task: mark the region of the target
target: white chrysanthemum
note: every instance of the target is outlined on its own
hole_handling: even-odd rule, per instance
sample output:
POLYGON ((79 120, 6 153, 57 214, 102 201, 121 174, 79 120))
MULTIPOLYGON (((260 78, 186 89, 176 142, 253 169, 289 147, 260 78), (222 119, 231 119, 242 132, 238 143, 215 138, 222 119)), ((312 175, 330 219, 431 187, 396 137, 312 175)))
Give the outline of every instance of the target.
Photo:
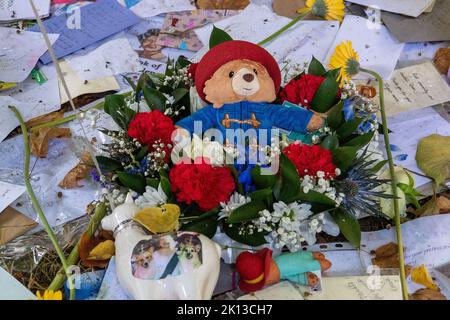
POLYGON ((220 204, 222 208, 220 212, 219 213, 219 219, 228 218, 232 211, 241 206, 251 201, 251 198, 243 196, 237 192, 236 192, 231 195, 231 196, 227 203, 221 202, 220 204))
POLYGON ((146 190, 143 194, 143 195, 138 197, 135 201, 135 203, 138 207, 143 208, 156 207, 166 203, 167 201, 167 197, 163 190, 162 191, 161 183, 156 190, 155 188, 150 186, 146 186, 146 190))

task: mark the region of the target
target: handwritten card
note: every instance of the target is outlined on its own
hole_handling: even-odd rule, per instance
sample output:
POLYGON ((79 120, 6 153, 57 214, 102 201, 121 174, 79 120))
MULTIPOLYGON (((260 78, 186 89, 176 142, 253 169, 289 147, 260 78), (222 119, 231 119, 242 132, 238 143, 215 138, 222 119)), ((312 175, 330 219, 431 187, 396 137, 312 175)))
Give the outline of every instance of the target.
MULTIPOLYGON (((4 22, 8 22, 18 20, 34 20, 35 18, 32 8, 28 0, 0 0, 0 21, 4 22)), ((32 0, 35 6, 40 17, 45 17, 49 15, 50 5, 50 0, 32 0)))
MULTIPOLYGON (((119 32, 141 21, 135 14, 128 9, 122 6, 115 0, 97 0, 96 2, 77 9, 67 15, 61 15, 53 17, 43 22, 48 33, 58 33, 60 36, 53 46, 57 58, 63 57, 78 50, 88 46, 111 35, 119 32)), ((40 58, 45 65, 52 61, 48 52, 40 58)), ((31 31, 39 31, 39 26, 36 25, 29 29, 31 31)))
POLYGON ((396 70, 393 74, 390 80, 385 82, 385 97, 386 111, 387 115, 392 115, 417 109, 440 104, 445 102, 450 101, 450 87, 442 77, 431 62, 428 62, 396 70))
POLYGON ((153 17, 163 13, 190 10, 196 10, 195 6, 191 4, 191 1, 187 0, 118 0, 121 4, 131 9, 134 13, 143 18, 153 17))
MULTIPOLYGON (((25 80, 35 66, 40 57, 47 51, 47 48, 43 36, 38 32, 22 31, 18 33, 16 29, 12 28, 0 27, 0 38, 2 43, 0 49, 0 81, 7 82, 21 82, 25 80)), ((50 41, 53 43, 57 40, 58 36, 57 34, 49 34, 50 41)))
POLYGON ((398 275, 382 275, 378 276, 355 276, 333 277, 326 277, 322 278, 323 290, 306 297, 306 300, 402 300, 402 293, 400 279, 398 275))
POLYGON ((25 192, 26 188, 23 186, 13 184, 1 181, 0 182, 0 213, 14 201, 22 194, 25 192))
POLYGON ((371 6, 382 10, 414 17, 418 17, 420 14, 426 10, 433 4, 434 0, 413 0, 415 1, 407 0, 347 0, 350 2, 366 6, 371 6))
MULTIPOLYGON (((379 73, 383 79, 389 79, 395 68, 397 62, 403 49, 404 45, 391 36, 388 30, 382 25, 373 23, 362 17, 351 15, 346 15, 332 46, 330 48, 327 55, 326 64, 328 64, 336 46, 344 41, 351 41, 354 49, 358 52, 361 65, 365 68, 373 70, 379 73)), ((371 77, 364 73, 360 73, 353 78, 358 79, 367 79, 371 77)))

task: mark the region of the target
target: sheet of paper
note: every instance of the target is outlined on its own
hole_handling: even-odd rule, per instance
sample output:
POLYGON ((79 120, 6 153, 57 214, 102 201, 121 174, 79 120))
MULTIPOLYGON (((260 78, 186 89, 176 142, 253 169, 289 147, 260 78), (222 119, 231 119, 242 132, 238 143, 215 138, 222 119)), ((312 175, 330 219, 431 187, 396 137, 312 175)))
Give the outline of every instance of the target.
MULTIPOLYGON (((122 6, 115 0, 97 0, 96 2, 80 8, 67 15, 62 15, 56 16, 44 21, 44 25, 48 33, 58 33, 60 36, 53 46, 57 58, 61 58, 65 56, 88 46, 109 36, 119 32, 139 22, 141 19, 128 9, 122 6)), ((41 61, 45 64, 49 63, 51 60, 49 53, 47 53, 41 57, 41 61)), ((28 30, 35 31, 39 31, 39 26, 36 25, 28 30)))
MULTIPOLYGON (((25 80, 35 66, 40 57, 47 51, 47 48, 43 36, 38 32, 22 31, 18 34, 17 29, 13 28, 0 27, 0 38, 2 42, 0 49, 0 81, 7 82, 21 82, 25 80)), ((53 43, 58 39, 58 34, 49 34, 50 41, 53 43)))
POLYGON ((414 17, 417 17, 428 8, 432 4, 434 0, 416 0, 412 1, 408 0, 348 0, 348 2, 356 3, 361 5, 374 7, 382 10, 401 14, 414 17))
POLYGON ((26 191, 26 190, 25 186, 12 184, 6 182, 0 181, 0 213, 4 210, 14 201, 21 195, 26 191))
MULTIPOLYGON (((94 80, 85 81, 68 65, 66 61, 61 61, 60 66, 62 71, 70 93, 72 98, 74 98, 84 94, 91 93, 97 93, 121 89, 115 78, 112 76, 97 78, 94 80)), ((61 99, 61 105, 69 100, 63 87, 61 82, 59 82, 59 86, 61 99)))
MULTIPOLYGON (((0 0, 0 21, 5 22, 13 21, 18 20, 36 20, 31 6, 29 1, 19 0, 0 0)), ((50 5, 50 0, 32 0, 40 17, 45 17, 49 15, 50 5)))
POLYGON ((132 300, 124 291, 120 285, 117 276, 116 270, 115 257, 112 257, 109 263, 98 294, 97 296, 97 300, 132 300))
POLYGON ((398 69, 403 68, 409 66, 418 64, 433 60, 437 50, 440 48, 446 48, 450 47, 450 41, 446 41, 442 42, 430 42, 410 43, 406 43, 397 63, 396 68, 398 69))
POLYGON ((414 42, 437 41, 445 41, 450 40, 450 1, 446 0, 436 0, 433 10, 429 13, 425 13, 416 18, 413 18, 386 12, 384 12, 380 15, 382 20, 395 38, 402 42, 414 42))
MULTIPOLYGON (((379 24, 375 25, 366 18, 350 15, 346 15, 337 35, 327 54, 326 63, 328 64, 330 58, 333 53, 336 46, 342 42, 348 40, 352 42, 354 49, 358 52, 361 64, 364 68, 373 70, 379 73, 383 79, 389 79, 394 69, 405 44, 400 43, 390 35, 388 30, 383 26, 379 24)), ((358 79, 367 79, 371 77, 366 74, 360 73, 353 78, 358 79)))
POLYGON ((121 4, 131 9, 137 15, 144 18, 156 16, 163 13, 190 10, 196 10, 196 6, 192 4, 190 0, 118 0, 121 4))
POLYGON ((10 89, 3 91, 0 97, 0 141, 3 141, 11 131, 20 124, 14 114, 8 107, 10 105, 16 106, 26 121, 32 118, 52 112, 60 109, 60 101, 57 76, 56 71, 53 65, 41 66, 40 70, 48 81, 40 85, 30 76, 25 81, 10 89))
MULTIPOLYGON (((325 58, 325 54, 330 47, 335 37, 339 27, 338 21, 301 21, 293 27, 271 42, 264 46, 275 58, 281 66, 284 62, 289 61, 293 64, 303 64, 310 61, 313 55, 319 60, 323 61, 325 58)), ((215 25, 229 33, 235 39, 240 40, 244 40, 256 43, 264 39, 278 29, 289 23, 290 19, 274 14, 271 9, 265 6, 258 6, 254 4, 250 4, 240 14, 218 21, 215 25)), ((209 39, 213 25, 209 25, 195 30, 201 41, 205 44, 209 44, 209 39)), ((194 58, 198 60, 206 52, 207 48, 203 48, 194 58)))
POLYGON ((369 276, 357 276, 335 277, 323 277, 322 280, 323 290, 306 297, 306 300, 402 300, 402 293, 400 279, 399 275, 381 275, 376 278, 369 276))
MULTIPOLYGON (((424 264, 429 269, 438 268, 447 264, 450 262, 450 234, 448 231, 450 227, 450 214, 442 214, 440 215, 428 216, 409 221, 402 224, 402 234, 404 250, 405 263, 414 267, 424 264)), ((366 266, 370 266, 372 257, 369 252, 376 249, 382 245, 392 242, 396 242, 395 228, 373 232, 363 232, 361 241, 364 251, 361 251, 361 258, 366 266)))
POLYGON ((9 273, 4 269, 0 266, 0 281, 2 288, 0 291, 0 300, 37 300, 36 296, 24 286, 16 279, 9 273))
POLYGON ((121 33, 111 39, 106 40, 98 47, 87 48, 86 50, 81 50, 65 58, 66 63, 83 79, 91 80, 129 72, 133 73, 141 71, 138 54, 132 48, 128 40, 123 33, 121 33))
POLYGON ((282 282, 275 284, 261 290, 239 297, 238 300, 304 300, 302 293, 294 284, 288 281, 282 281, 282 282))
MULTIPOLYGON (((391 131, 390 136, 390 141, 393 157, 396 164, 420 173, 422 172, 418 167, 415 158, 417 147, 419 140, 431 134, 450 135, 450 123, 445 119, 431 107, 420 109, 405 113, 395 115, 388 118, 388 126, 391 131)), ((422 186, 430 182, 430 180, 421 176, 414 175, 415 183, 416 188, 422 186)), ((384 151, 384 145, 380 148, 384 151)))
POLYGON ((450 101, 450 87, 442 77, 430 61, 424 63, 395 70, 390 80, 385 81, 385 96, 386 114, 389 116, 404 112, 408 112, 417 109, 423 108, 440 104, 445 102, 450 101))

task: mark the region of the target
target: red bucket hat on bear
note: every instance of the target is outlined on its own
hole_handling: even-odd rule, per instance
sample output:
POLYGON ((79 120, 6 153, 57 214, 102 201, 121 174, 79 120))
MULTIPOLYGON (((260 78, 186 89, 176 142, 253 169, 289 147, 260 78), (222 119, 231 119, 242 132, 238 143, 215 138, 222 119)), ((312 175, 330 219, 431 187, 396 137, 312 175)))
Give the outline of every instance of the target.
POLYGON ((238 283, 239 287, 242 291, 247 293, 259 290, 264 286, 269 273, 271 263, 272 255, 272 249, 264 248, 256 253, 252 253, 248 251, 243 252, 237 257, 235 266, 237 271, 239 275, 239 281, 238 283))
POLYGON ((260 46, 246 41, 236 40, 229 40, 221 43, 215 46, 208 51, 197 64, 191 64, 189 71, 194 79, 196 88, 199 95, 204 101, 207 101, 203 90, 206 81, 210 79, 216 70, 226 63, 235 60, 246 59, 260 63, 266 68, 274 83, 276 93, 279 90, 281 82, 281 73, 277 63, 270 53, 260 46))

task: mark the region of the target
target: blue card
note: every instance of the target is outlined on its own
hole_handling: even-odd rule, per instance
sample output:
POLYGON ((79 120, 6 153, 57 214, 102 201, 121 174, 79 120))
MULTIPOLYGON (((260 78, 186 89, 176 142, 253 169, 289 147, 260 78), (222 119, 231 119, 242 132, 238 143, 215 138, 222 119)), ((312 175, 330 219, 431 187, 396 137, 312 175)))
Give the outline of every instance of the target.
MULTIPOLYGON (((115 0, 97 0, 96 2, 72 11, 66 15, 55 16, 43 22, 47 32, 61 34, 53 46, 53 48, 58 59, 77 51, 140 22, 141 19, 130 10, 122 6, 115 0)), ((47 64, 51 62, 51 58, 49 52, 40 57, 42 63, 47 64)), ((40 32, 39 26, 35 25, 27 30, 40 32)))

